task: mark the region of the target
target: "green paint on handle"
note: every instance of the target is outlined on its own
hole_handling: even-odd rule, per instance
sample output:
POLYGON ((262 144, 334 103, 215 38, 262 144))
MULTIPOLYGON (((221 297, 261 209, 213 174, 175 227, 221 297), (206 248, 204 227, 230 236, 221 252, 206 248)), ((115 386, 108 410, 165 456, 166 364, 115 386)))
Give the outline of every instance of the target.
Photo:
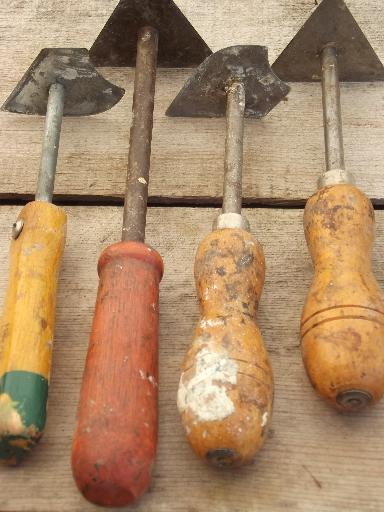
POLYGON ((46 420, 46 409, 48 394, 48 383, 47 379, 35 373, 24 371, 13 371, 5 374, 0 380, 0 459, 17 465, 39 440, 43 432, 46 420))

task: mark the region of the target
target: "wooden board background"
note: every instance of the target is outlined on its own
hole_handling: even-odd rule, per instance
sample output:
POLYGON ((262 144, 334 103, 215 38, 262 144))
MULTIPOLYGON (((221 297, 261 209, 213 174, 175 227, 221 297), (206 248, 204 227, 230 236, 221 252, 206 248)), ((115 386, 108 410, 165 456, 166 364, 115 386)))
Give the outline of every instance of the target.
MULTIPOLYGON (((269 202, 303 201, 314 189, 318 175, 324 167, 321 101, 321 93, 319 84, 295 84, 287 102, 283 102, 267 117, 260 121, 251 120, 246 122, 244 196, 250 203, 269 202)), ((173 199, 211 202, 221 194, 225 120, 168 119, 163 114, 191 72, 181 70, 171 71, 159 70, 150 193, 153 199, 173 199)), ((124 100, 111 111, 101 115, 80 119, 68 119, 64 122, 56 188, 56 193, 65 196, 122 198, 124 190, 134 71, 125 69, 107 69, 104 75, 127 90, 124 100)), ((46 46, 81 46, 90 47, 116 4, 117 0, 6 0, 0 12, 0 58, 2 73, 0 84, 0 101, 5 100, 40 49, 46 46)), ((315 0, 182 0, 177 2, 213 50, 234 44, 264 44, 269 46, 271 64, 297 31, 314 7, 315 0)), ((381 148, 384 137, 384 83, 362 85, 346 84, 342 89, 346 158, 350 170, 356 173, 357 181, 376 202, 381 202, 384 195, 384 182, 381 178, 384 162, 384 153, 381 148)), ((0 113, 0 151, 2 167, 0 198, 15 194, 33 194, 40 154, 42 119, 0 113)), ((373 0, 346 0, 349 6, 380 58, 384 61, 384 39, 383 35, 384 3, 373 0)))
MULTIPOLYGON (((272 205, 271 209, 253 208, 247 212, 254 233, 264 245, 267 262, 267 280, 260 308, 259 322, 272 359, 276 383, 276 395, 273 423, 269 440, 254 465, 235 472, 210 469, 195 458, 185 440, 179 421, 175 401, 180 365, 198 316, 192 273, 193 260, 198 241, 209 231, 215 211, 201 206, 219 203, 221 195, 225 120, 167 119, 163 113, 188 76, 190 71, 159 70, 152 165, 151 204, 167 204, 164 208, 150 208, 148 222, 148 241, 162 253, 167 268, 161 289, 161 344, 160 429, 158 458, 151 491, 134 509, 140 512, 278 512, 282 511, 329 512, 344 511, 363 512, 384 510, 383 485, 384 481, 383 404, 353 417, 339 415, 322 403, 310 387, 301 363, 298 333, 300 312, 312 273, 302 231, 302 210, 290 208, 301 204, 313 192, 318 174, 324 168, 320 87, 316 84, 294 85, 288 101, 278 106, 265 120, 246 122, 244 195, 249 206, 272 205)), ((94 117, 64 120, 55 199, 77 204, 68 208, 69 230, 58 299, 56 336, 48 428, 39 448, 18 468, 0 468, 0 512, 83 512, 100 509, 87 503, 78 493, 71 478, 69 462, 72 433, 97 284, 96 263, 102 249, 119 238, 122 208, 112 205, 121 200, 124 190, 134 70, 104 69, 105 76, 128 89, 124 100, 110 112, 94 117), (86 206, 90 202, 106 206, 86 206)), ((46 46, 91 46, 118 0, 8 0, 0 9, 0 102, 4 101, 39 50, 46 46)), ((314 8, 315 0, 176 0, 179 5, 213 50, 233 44, 267 44, 272 63, 314 8)), ((14 204, 33 195, 41 148, 42 119, 0 113, 0 234, 0 303, 4 296, 7 278, 9 231, 20 207, 14 204)), ((346 159, 360 186, 379 205, 384 204, 384 145, 384 84, 350 84, 342 86, 346 159)), ((346 0, 380 58, 384 60, 383 3, 372 0, 346 0)), ((378 211, 374 266, 380 282, 384 287, 384 212, 378 211)))

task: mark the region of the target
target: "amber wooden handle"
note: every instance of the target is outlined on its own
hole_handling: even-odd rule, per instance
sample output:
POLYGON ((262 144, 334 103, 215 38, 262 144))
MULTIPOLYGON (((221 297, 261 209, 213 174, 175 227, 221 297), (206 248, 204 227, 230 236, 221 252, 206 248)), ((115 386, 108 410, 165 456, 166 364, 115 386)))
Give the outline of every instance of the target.
POLYGON ((63 210, 51 204, 43 202, 31 202, 23 208, 15 225, 18 231, 14 230, 16 239, 11 242, 9 279, 3 314, 0 323, 0 458, 11 464, 20 462, 42 436, 45 424, 55 320, 55 311, 58 276, 65 242, 66 228, 66 216, 63 210))
POLYGON ((150 475, 156 452, 158 413, 158 351, 159 285, 163 271, 163 263, 158 253, 142 243, 130 242, 121 242, 106 249, 100 258, 98 268, 100 280, 93 324, 82 384, 76 430, 73 443, 72 466, 74 477, 80 490, 89 501, 106 506, 123 506, 132 502, 142 495, 149 485, 150 475))
POLYGON ((304 220, 305 232, 315 269, 315 274, 302 315, 301 328, 302 350, 306 370, 315 389, 334 406, 340 410, 355 410, 380 399, 384 391, 384 297, 372 272, 371 255, 374 236, 374 212, 370 200, 356 187, 349 185, 337 185, 321 190, 307 202, 304 220))
POLYGON ((201 317, 195 333, 194 340, 183 364, 178 393, 178 405, 189 443, 199 456, 215 465, 224 466, 236 466, 251 462, 263 443, 271 416, 273 396, 273 376, 267 353, 255 320, 258 304, 264 283, 265 265, 262 248, 249 233, 240 229, 223 229, 212 232, 199 246, 195 264, 195 276, 201 311, 201 317))

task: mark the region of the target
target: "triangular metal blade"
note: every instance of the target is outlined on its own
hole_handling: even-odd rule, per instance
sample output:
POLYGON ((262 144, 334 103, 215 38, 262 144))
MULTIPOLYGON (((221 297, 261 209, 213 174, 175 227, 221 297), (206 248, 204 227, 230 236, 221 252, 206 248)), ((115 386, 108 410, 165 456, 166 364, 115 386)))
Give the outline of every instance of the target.
POLYGON ((138 30, 145 26, 150 26, 159 30, 159 45, 158 66, 175 68, 184 67, 194 67, 201 63, 212 52, 200 36, 172 0, 120 0, 120 1, 90 50, 91 58, 96 66, 135 67, 138 30))
POLYGON ((343 0, 323 0, 297 34, 278 58, 272 67, 278 76, 284 80, 292 82, 304 82, 317 81, 321 79, 321 71, 319 53, 326 44, 333 43, 338 51, 340 81, 351 82, 380 81, 384 80, 384 68, 376 54, 343 0))
POLYGON ((254 118, 260 118, 264 116, 278 104, 289 92, 290 88, 274 74, 268 61, 268 49, 262 46, 249 45, 245 46, 234 46, 220 50, 209 57, 198 67, 186 83, 168 109, 167 115, 174 117, 223 117, 226 113, 226 87, 235 80, 241 81, 245 87, 246 104, 245 109, 245 117, 254 118))
POLYGON ((88 50, 76 48, 46 48, 41 51, 2 107, 2 110, 17 113, 39 115, 45 115, 47 105, 49 89, 52 84, 59 83, 63 85, 65 89, 64 116, 85 116, 100 113, 110 109, 123 97, 125 90, 114 85, 99 74, 90 60, 88 50))

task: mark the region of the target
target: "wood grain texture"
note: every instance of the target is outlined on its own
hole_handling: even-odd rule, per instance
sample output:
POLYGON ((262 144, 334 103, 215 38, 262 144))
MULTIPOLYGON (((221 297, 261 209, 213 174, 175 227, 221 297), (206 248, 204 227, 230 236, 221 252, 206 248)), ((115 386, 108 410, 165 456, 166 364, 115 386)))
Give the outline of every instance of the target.
POLYGON ((0 460, 5 460, 12 464, 19 462, 39 440, 43 433, 46 416, 48 385, 51 369, 53 341, 55 322, 57 288, 66 235, 66 216, 63 209, 45 202, 35 201, 26 205, 19 214, 18 221, 23 223, 23 228, 17 239, 11 241, 10 259, 7 288, 4 308, 0 321, 0 460))
MULTIPOLYGON (((269 437, 253 466, 234 471, 221 471, 202 464, 189 447, 177 412, 176 397, 182 359, 191 341, 198 318, 198 307, 193 279, 193 263, 198 243, 210 230, 217 212, 209 209, 153 209, 149 211, 148 242, 157 248, 164 259, 166 271, 161 287, 160 384, 160 424, 158 455, 151 490, 134 510, 149 512, 202 512, 209 509, 218 512, 281 512, 285 511, 326 512, 336 511, 375 512, 384 508, 382 488, 384 453, 382 434, 384 403, 348 418, 329 408, 313 391, 303 368, 299 346, 300 314, 313 273, 302 227, 302 210, 251 210, 246 212, 254 234, 264 247, 266 262, 266 282, 259 309, 258 321, 272 362, 275 379, 274 413, 269 437)), ((70 467, 71 438, 74 426, 82 373, 91 325, 98 280, 96 264, 102 250, 120 237, 122 208, 68 208, 68 238, 59 288, 57 324, 47 430, 38 449, 18 468, 0 468, 0 511, 5 512, 83 512, 100 510, 85 501, 73 483, 70 467)), ((384 212, 377 212, 377 238, 373 253, 374 269, 380 283, 384 285, 384 212)), ((0 294, 4 295, 8 253, 8 240, 4 235, 0 241, 0 294)), ((0 207, 0 232, 6 235, 19 211, 19 207, 0 207)))
POLYGON ((272 411, 273 393, 273 376, 267 352, 256 321, 257 311, 265 280, 265 261, 262 247, 251 234, 241 229, 223 229, 212 231, 198 246, 195 263, 195 278, 201 316, 195 330, 193 341, 183 362, 178 394, 178 406, 189 443, 197 454, 204 460, 216 466, 239 466, 251 463, 266 439, 272 411))
POLYGON ((303 356, 308 374, 316 390, 336 408, 348 410, 357 409, 382 398, 384 391, 384 295, 376 280, 371 268, 371 257, 374 240, 375 217, 371 202, 358 188, 348 184, 340 184, 335 186, 322 189, 309 200, 306 206, 304 219, 305 233, 315 267, 314 276, 302 314, 301 332, 303 356))
MULTIPOLYGON (((288 101, 281 104, 262 121, 246 121, 244 195, 247 200, 282 202, 305 199, 315 191, 317 177, 324 169, 324 156, 320 86, 316 84, 295 84, 288 101)), ((159 70, 156 101, 150 192, 152 198, 211 199, 221 197, 225 130, 225 120, 189 119, 167 119, 164 113, 191 71, 159 70)), ((55 193, 62 196, 106 196, 120 199, 124 194, 134 73, 132 69, 104 69, 107 78, 126 88, 127 92, 121 103, 108 113, 87 118, 64 120, 55 193)), ((4 101, 42 46, 71 46, 90 47, 114 8, 116 0, 59 1, 55 0, 12 0, 4 5, 0 14, 0 58, 2 74, 0 98, 4 101)), ((264 44, 269 46, 271 64, 308 17, 314 5, 314 0, 211 0, 178 0, 178 4, 213 50, 234 44, 264 44)), ((380 179, 384 165, 384 154, 381 143, 384 137, 384 83, 369 84, 347 84, 342 86, 342 98, 346 159, 349 170, 356 174, 357 182, 368 195, 378 201, 384 201, 384 183, 380 179)), ((15 193, 23 195, 34 193, 41 148, 43 120, 0 112, 0 159, 2 163, 2 183, 0 198, 15 193)), ((370 0, 345 0, 380 58, 384 61, 384 38, 382 26, 384 3, 370 0)))
POLYGON ((99 505, 121 507, 134 502, 146 491, 149 485, 156 452, 158 428, 159 305, 159 286, 163 273, 163 262, 158 253, 143 243, 126 241, 111 245, 102 254, 98 262, 99 285, 92 328, 82 384, 76 427, 72 451, 72 469, 77 485, 87 499, 99 505))
POLYGON ((55 324, 55 306, 57 285, 66 236, 66 215, 63 209, 45 202, 34 201, 26 205, 18 215, 17 220, 23 220, 23 228, 17 239, 11 241, 10 258, 10 271, 5 306, 0 324, 0 376, 7 372, 16 371, 28 371, 37 373, 48 379, 50 375, 53 333, 55 324))

